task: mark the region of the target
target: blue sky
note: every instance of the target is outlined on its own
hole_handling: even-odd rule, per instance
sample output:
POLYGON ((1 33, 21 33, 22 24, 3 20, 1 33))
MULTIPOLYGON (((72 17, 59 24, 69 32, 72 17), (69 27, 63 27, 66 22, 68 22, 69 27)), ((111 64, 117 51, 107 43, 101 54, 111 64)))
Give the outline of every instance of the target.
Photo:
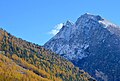
POLYGON ((66 22, 68 20, 75 22, 79 16, 87 12, 90 13, 94 14, 98 14, 110 21, 118 25, 120 25, 120 0, 0 0, 0 27, 1 27, 9 32, 14 35, 25 40, 42 45, 52 37, 53 35, 50 34, 51 30, 53 30, 56 26, 57 24, 66 22))

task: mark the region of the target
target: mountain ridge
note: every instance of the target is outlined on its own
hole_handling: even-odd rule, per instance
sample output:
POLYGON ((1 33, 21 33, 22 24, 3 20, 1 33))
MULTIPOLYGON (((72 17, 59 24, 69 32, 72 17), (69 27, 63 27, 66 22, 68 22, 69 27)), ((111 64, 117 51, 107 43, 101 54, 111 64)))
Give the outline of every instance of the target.
POLYGON ((67 29, 67 27, 65 24, 62 28, 56 35, 47 42, 44 45, 45 48, 53 51, 74 63, 77 67, 78 66, 88 72, 93 76, 99 81, 116 81, 120 80, 118 67, 119 68, 120 67, 119 64, 119 59, 120 61, 119 55, 120 51, 120 30, 119 26, 116 25, 109 22, 105 19, 98 15, 94 15, 86 13, 77 19, 77 21, 73 24, 75 25, 70 26, 71 29, 67 29), (115 66, 117 68, 111 68, 115 66), (65 28, 66 26, 66 30, 65 28), (69 32, 67 31, 69 30, 69 32), (114 63, 113 61, 114 59, 114 63), (102 63, 103 61, 103 65, 102 63), (115 72, 112 72, 113 71, 115 72), (116 77, 118 78, 115 78, 116 77))

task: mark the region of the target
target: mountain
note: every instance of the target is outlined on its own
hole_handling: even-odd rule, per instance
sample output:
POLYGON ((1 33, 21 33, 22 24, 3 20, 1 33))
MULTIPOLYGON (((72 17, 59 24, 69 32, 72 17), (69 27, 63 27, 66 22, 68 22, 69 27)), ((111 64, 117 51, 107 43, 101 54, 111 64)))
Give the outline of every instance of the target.
POLYGON ((21 39, 22 38, 17 38, 9 33, 2 29, 0 29, 0 81, 95 81, 90 75, 82 70, 80 70, 77 66, 76 68, 73 64, 62 57, 48 50, 47 50, 43 47, 33 43, 29 42, 26 41, 21 39))
POLYGON ((69 21, 67 21, 56 35, 43 45, 47 49, 49 49, 62 56, 74 63, 74 65, 75 65, 82 69, 86 71, 93 76, 99 81, 120 81, 120 27, 110 22, 98 15, 94 15, 87 13, 86 13, 79 17, 75 23, 73 23, 69 21))

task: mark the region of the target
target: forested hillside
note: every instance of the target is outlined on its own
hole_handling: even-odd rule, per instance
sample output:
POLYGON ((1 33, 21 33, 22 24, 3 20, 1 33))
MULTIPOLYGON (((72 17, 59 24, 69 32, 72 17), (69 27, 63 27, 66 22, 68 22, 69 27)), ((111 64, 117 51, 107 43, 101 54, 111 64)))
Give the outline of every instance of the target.
POLYGON ((76 67, 70 62, 56 54, 48 50, 47 50, 40 46, 36 44, 34 44, 30 42, 28 42, 19 38, 17 38, 9 33, 2 29, 0 29, 0 81, 36 81, 94 81, 94 79, 87 73, 82 70, 78 70, 80 69, 76 67))

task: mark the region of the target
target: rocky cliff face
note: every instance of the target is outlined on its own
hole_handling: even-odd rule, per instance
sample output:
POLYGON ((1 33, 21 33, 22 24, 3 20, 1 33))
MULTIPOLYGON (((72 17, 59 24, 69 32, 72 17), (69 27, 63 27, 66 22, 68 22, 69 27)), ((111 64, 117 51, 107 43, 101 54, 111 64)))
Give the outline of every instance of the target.
POLYGON ((120 28, 116 25, 111 23, 105 19, 98 15, 94 15, 86 13, 80 17, 79 17, 75 23, 72 23, 69 21, 66 22, 58 33, 51 39, 46 43, 45 43, 44 47, 53 51, 71 61, 77 66, 78 66, 88 72, 100 81, 119 81, 120 79, 120 39, 120 28))

